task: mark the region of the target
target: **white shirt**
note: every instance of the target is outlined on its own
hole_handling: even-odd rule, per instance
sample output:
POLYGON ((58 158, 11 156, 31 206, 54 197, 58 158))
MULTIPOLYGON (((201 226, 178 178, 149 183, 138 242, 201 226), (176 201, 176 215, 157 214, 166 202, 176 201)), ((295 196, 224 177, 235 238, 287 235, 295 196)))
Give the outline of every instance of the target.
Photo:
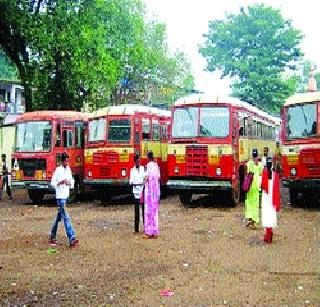
POLYGON ((70 193, 70 188, 74 186, 74 180, 72 176, 71 170, 69 166, 63 167, 62 165, 58 167, 57 167, 52 177, 51 184, 55 189, 56 193, 56 199, 66 199, 69 197, 70 193), (63 180, 65 180, 70 181, 71 185, 61 184, 57 184, 63 180))
POLYGON ((130 175, 130 179, 129 181, 130 185, 133 185, 133 192, 135 199, 140 199, 141 194, 143 189, 145 173, 144 167, 143 166, 139 166, 139 169, 135 168, 137 167, 135 166, 131 168, 130 175))

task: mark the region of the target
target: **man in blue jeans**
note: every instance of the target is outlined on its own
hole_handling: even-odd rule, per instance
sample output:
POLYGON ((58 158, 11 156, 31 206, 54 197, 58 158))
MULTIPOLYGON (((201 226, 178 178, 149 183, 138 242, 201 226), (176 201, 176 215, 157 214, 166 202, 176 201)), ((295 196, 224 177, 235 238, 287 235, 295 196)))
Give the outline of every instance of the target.
POLYGON ((62 153, 61 158, 61 166, 57 167, 52 177, 51 184, 55 189, 56 193, 56 197, 58 208, 58 212, 55 220, 52 226, 51 233, 49 239, 49 244, 57 244, 56 236, 59 222, 63 219, 66 233, 69 241, 70 247, 76 246, 78 244, 78 240, 76 240, 75 233, 71 224, 70 218, 65 210, 65 206, 68 198, 70 194, 70 187, 74 185, 74 179, 73 179, 70 167, 68 166, 69 158, 68 153, 62 153))

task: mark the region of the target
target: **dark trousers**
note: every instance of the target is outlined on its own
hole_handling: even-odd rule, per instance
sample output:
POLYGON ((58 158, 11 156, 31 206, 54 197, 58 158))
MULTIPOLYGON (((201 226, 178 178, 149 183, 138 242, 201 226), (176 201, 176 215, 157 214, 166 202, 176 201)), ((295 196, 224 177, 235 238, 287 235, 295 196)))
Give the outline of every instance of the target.
POLYGON ((143 224, 144 226, 144 204, 140 204, 140 199, 135 199, 135 218, 134 222, 135 232, 139 232, 140 215, 140 207, 142 208, 142 212, 143 224))
POLYGON ((6 192, 10 199, 12 198, 11 190, 8 180, 8 175, 3 175, 2 180, 2 186, 0 190, 0 200, 2 197, 3 188, 5 188, 6 192))

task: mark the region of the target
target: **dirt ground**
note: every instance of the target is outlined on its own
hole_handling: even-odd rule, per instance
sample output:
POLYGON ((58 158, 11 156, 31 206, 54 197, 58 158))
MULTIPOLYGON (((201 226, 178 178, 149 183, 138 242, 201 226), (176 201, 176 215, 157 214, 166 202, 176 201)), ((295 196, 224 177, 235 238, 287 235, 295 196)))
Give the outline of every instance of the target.
POLYGON ((174 195, 162 200, 159 214, 160 238, 151 240, 144 240, 141 233, 136 236, 133 232, 133 208, 128 199, 115 200, 105 207, 94 201, 73 204, 67 208, 81 245, 71 249, 68 245, 62 224, 59 228, 58 239, 60 243, 54 253, 48 253, 48 235, 56 210, 52 199, 38 205, 31 204, 24 193, 14 193, 14 202, 4 199, 0 204, 0 305, 51 305, 134 305, 153 306, 166 305, 193 306, 222 305, 237 306, 248 305, 271 306, 320 306, 319 269, 319 210, 313 209, 292 208, 284 204, 278 220, 279 227, 275 229, 274 241, 270 246, 262 243, 263 229, 252 230, 245 228, 243 218, 243 204, 235 208, 229 208, 217 205, 214 200, 206 197, 197 199, 191 208, 183 208, 174 195), (168 298, 160 295, 162 290, 170 290, 168 298))

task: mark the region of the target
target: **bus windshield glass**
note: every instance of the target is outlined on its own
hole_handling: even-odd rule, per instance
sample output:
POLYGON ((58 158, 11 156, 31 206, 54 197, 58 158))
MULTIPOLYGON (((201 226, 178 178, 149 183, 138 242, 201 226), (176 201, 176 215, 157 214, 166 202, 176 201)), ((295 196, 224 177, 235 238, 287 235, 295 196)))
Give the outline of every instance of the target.
POLYGON ((297 105, 290 107, 289 106, 287 110, 286 123, 286 139, 308 138, 316 136, 317 132, 317 106, 314 102, 313 104, 297 105))
POLYGON ((15 147, 16 151, 29 151, 33 152, 38 151, 50 151, 52 144, 52 127, 50 121, 30 121, 32 122, 17 123, 16 134, 16 145, 15 147))
POLYGON ((131 134, 131 123, 129 119, 112 119, 114 120, 110 120, 108 130, 108 142, 112 143, 116 142, 119 143, 128 143, 130 142, 131 134))
POLYGON ((172 136, 174 138, 190 138, 197 137, 198 131, 198 120, 199 108, 197 107, 186 107, 182 108, 179 108, 175 109, 173 117, 172 136))
POLYGON ((88 141, 91 142, 104 141, 105 139, 105 133, 106 119, 102 118, 98 119, 97 119, 89 121, 89 134, 88 141))
POLYGON ((230 119, 229 110, 227 107, 217 107, 202 107, 200 111, 200 130, 199 128, 200 137, 211 137, 224 138, 229 135, 229 117, 230 119))

